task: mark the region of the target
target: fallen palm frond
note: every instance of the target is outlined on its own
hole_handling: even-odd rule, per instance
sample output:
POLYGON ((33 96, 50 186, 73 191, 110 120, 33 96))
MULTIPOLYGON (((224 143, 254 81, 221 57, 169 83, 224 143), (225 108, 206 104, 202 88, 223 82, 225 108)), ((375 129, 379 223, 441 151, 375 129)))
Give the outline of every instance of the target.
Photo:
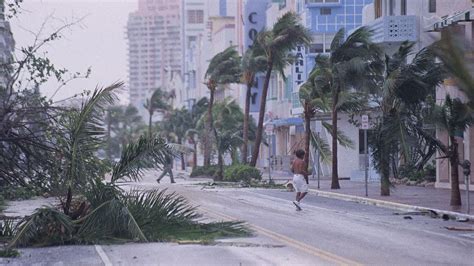
POLYGON ((29 217, 25 217, 17 226, 17 232, 15 236, 8 246, 8 248, 27 246, 42 246, 63 244, 70 243, 73 234, 75 230, 75 226, 69 216, 53 208, 41 208, 29 217))
POLYGON ((121 199, 112 199, 112 200, 105 202, 101 205, 92 211, 89 215, 78 221, 81 225, 77 233, 76 237, 80 242, 91 243, 95 243, 105 239, 112 238, 130 239, 142 242, 147 242, 147 239, 144 234, 133 215, 121 199))
POLYGON ((43 246, 69 244, 121 243, 129 241, 137 241, 141 242, 156 241, 198 240, 210 241, 222 237, 248 236, 250 232, 242 222, 224 222, 202 223, 197 220, 202 216, 196 212, 196 208, 192 206, 182 197, 174 193, 167 193, 163 190, 140 191, 136 190, 126 193, 109 184, 99 184, 94 191, 101 196, 94 197, 94 203, 89 203, 94 208, 82 218, 74 220, 63 213, 53 208, 45 208, 39 209, 32 215, 26 218, 18 225, 17 233, 7 248, 27 246, 43 246), (95 207, 101 200, 105 200, 99 205, 95 207))

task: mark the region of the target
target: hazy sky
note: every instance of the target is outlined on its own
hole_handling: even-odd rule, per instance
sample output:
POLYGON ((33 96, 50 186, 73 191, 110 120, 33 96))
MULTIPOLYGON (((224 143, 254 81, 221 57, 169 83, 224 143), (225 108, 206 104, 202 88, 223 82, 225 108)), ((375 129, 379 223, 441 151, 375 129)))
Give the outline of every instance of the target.
MULTIPOLYGON (((54 42, 45 48, 49 57, 57 66, 64 67, 74 72, 78 71, 83 72, 90 66, 92 70, 90 78, 86 80, 77 80, 68 84, 57 93, 54 100, 59 100, 77 93, 85 89, 92 89, 97 86, 105 86, 117 80, 127 81, 127 43, 125 37, 125 28, 129 12, 137 10, 137 0, 24 0, 22 13, 15 19, 11 21, 12 27, 17 49, 31 44, 35 37, 30 31, 37 33, 44 21, 48 19, 44 32, 43 37, 68 21, 73 21, 83 17, 83 21, 64 32, 64 38, 54 42)), ((59 84, 50 81, 41 88, 44 95, 51 96, 59 84)), ((127 92, 122 98, 127 98, 127 92)))

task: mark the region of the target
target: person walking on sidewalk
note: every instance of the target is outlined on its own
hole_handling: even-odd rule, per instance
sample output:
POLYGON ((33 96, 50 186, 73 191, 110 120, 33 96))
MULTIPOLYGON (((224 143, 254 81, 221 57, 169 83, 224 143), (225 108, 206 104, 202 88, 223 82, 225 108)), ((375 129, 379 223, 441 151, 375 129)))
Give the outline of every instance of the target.
POLYGON ((295 151, 296 159, 292 163, 291 170, 293 174, 293 185, 295 189, 296 193, 296 199, 293 203, 298 211, 301 211, 302 209, 300 205, 300 201, 305 197, 308 191, 308 174, 306 170, 304 161, 305 151, 299 149, 295 151))
POLYGON ((156 181, 157 181, 159 184, 161 180, 167 173, 170 177, 170 179, 171 183, 175 183, 173 175, 172 166, 173 168, 173 160, 172 156, 167 155, 166 158, 166 163, 165 163, 163 171, 156 181))

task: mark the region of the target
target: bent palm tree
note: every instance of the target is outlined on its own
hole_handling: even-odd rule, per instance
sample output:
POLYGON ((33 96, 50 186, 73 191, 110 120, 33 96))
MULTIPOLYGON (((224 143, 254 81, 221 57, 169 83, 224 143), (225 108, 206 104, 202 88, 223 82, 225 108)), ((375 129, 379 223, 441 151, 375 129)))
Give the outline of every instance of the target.
MULTIPOLYGON (((311 121, 318 112, 324 112, 329 110, 329 104, 327 100, 327 95, 329 91, 327 90, 327 86, 320 87, 315 81, 320 75, 322 70, 316 65, 310 74, 308 79, 301 87, 299 91, 299 97, 303 107, 303 112, 305 123, 305 143, 304 141, 305 153, 304 162, 306 171, 308 171, 309 161, 310 145, 312 134, 310 125, 311 121)), ((322 149, 321 150, 322 145, 318 145, 314 147, 321 153, 322 149)))
POLYGON ((429 95, 434 95, 435 87, 441 83, 444 77, 440 64, 436 63, 434 55, 428 50, 424 49, 417 53, 411 63, 407 63, 407 58, 412 51, 413 43, 405 42, 399 47, 397 52, 391 56, 386 55, 384 62, 384 72, 380 79, 381 96, 379 108, 381 112, 381 117, 375 125, 374 149, 373 154, 376 167, 381 175, 381 196, 390 196, 390 183, 389 179, 390 171, 390 163, 400 149, 405 158, 408 158, 408 140, 413 137, 413 132, 415 128, 419 127, 420 122, 418 111, 425 103, 429 95))
POLYGON ((449 160, 451 167, 451 193, 450 206, 459 206, 462 204, 459 186, 459 167, 460 162, 458 148, 459 143, 456 136, 465 131, 470 126, 474 124, 474 118, 472 113, 472 109, 469 108, 469 104, 464 103, 458 99, 453 99, 448 95, 445 100, 444 105, 435 107, 434 118, 438 127, 447 131, 449 138, 449 143, 448 147, 439 143, 439 147, 449 160))
POLYGON ((266 59, 266 74, 261 95, 260 106, 255 145, 250 164, 252 166, 256 165, 262 140, 263 132, 263 126, 266 108, 266 101, 268 89, 272 72, 274 69, 278 71, 284 76, 284 68, 292 62, 293 58, 288 54, 292 51, 296 49, 298 45, 306 45, 310 43, 311 37, 309 30, 304 27, 300 22, 299 16, 293 12, 289 12, 280 17, 271 30, 264 30, 258 34, 257 39, 259 50, 259 55, 263 55, 266 59))
POLYGON ((213 134, 213 115, 212 111, 214 103, 215 90, 221 85, 233 83, 239 83, 241 75, 240 64, 241 59, 234 47, 229 47, 214 56, 211 60, 205 75, 206 84, 210 94, 207 115, 207 130, 206 139, 204 143, 204 165, 206 166, 210 165, 211 145, 209 138, 209 135, 213 134))
POLYGON ((455 81, 457 86, 465 95, 467 99, 467 103, 462 103, 457 99, 446 98, 444 105, 436 108, 437 125, 447 130, 450 140, 450 146, 446 147, 439 141, 436 142, 443 153, 450 159, 451 169, 451 205, 456 206, 461 205, 457 167, 453 167, 459 162, 459 155, 455 151, 458 145, 453 135, 455 131, 460 131, 465 129, 466 124, 471 124, 474 119, 474 47, 465 45, 467 40, 460 38, 448 29, 444 33, 442 39, 433 45, 432 50, 442 61, 447 72, 455 81))
POLYGON ((249 130, 250 108, 251 90, 255 83, 256 74, 265 70, 266 63, 266 59, 263 55, 258 55, 255 45, 259 45, 256 42, 253 46, 246 51, 242 59, 242 81, 246 86, 244 117, 243 130, 243 141, 241 161, 245 164, 247 163, 248 150, 249 130))
POLYGON ((147 110, 149 115, 148 134, 150 137, 152 134, 152 118, 155 112, 158 111, 163 111, 168 109, 172 106, 167 102, 171 99, 176 97, 175 96, 174 92, 164 92, 161 88, 157 88, 153 93, 149 99, 146 99, 144 106, 147 110))
POLYGON ((345 39, 345 29, 339 29, 331 43, 331 52, 330 57, 324 56, 318 56, 316 59, 320 69, 320 73, 319 77, 315 82, 328 87, 331 92, 331 117, 332 123, 331 127, 332 143, 332 174, 331 189, 339 189, 338 160, 338 112, 350 112, 359 109, 363 103, 354 96, 355 88, 362 83, 365 83, 366 75, 372 71, 370 68, 374 58, 378 57, 379 50, 371 41, 371 37, 372 33, 365 26, 358 29, 345 39))

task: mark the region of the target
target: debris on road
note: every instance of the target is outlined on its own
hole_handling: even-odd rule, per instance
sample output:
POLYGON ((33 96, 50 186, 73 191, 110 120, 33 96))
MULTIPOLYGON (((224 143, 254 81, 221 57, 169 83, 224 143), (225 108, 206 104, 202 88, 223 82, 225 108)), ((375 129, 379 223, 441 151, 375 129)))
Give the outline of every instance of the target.
POLYGON ((474 228, 472 227, 467 228, 455 227, 443 227, 447 229, 447 230, 454 231, 474 231, 474 228))

